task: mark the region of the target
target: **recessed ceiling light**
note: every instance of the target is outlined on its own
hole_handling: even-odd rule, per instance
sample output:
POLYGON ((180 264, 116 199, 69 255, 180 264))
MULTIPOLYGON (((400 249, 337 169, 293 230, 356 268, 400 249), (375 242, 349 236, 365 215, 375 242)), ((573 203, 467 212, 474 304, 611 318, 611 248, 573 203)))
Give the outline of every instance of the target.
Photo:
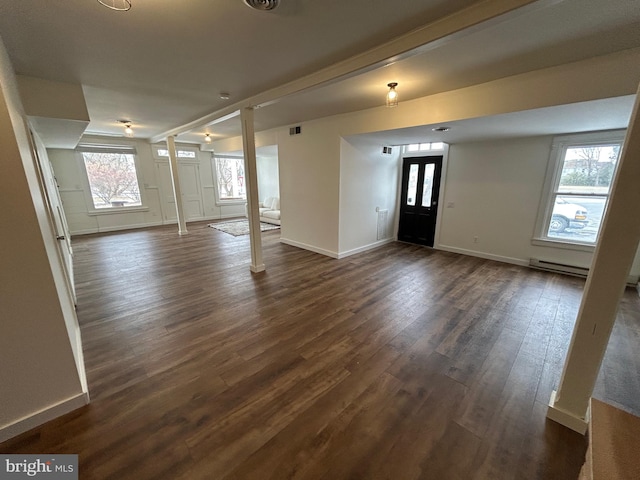
POLYGON ((444 126, 439 126, 441 127, 436 127, 432 128, 432 131, 437 132, 446 132, 450 130, 452 128, 444 126))
POLYGON ((275 9, 279 5, 279 0, 244 0, 244 3, 250 7, 259 10, 266 11, 275 9))
POLYGON ((97 0, 100 4, 110 9, 118 11, 127 11, 131 9, 131 0, 97 0))

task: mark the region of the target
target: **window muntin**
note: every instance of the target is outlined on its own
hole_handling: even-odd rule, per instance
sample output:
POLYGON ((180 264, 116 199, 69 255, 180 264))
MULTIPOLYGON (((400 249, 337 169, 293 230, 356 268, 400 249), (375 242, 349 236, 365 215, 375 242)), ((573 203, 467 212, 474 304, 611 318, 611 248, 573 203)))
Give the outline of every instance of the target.
POLYGON ((549 192, 549 197, 541 233, 541 239, 570 244, 587 245, 595 245, 605 212, 612 182, 618 162, 624 136, 619 132, 614 134, 608 133, 587 135, 571 137, 557 144, 553 154, 555 164, 553 180, 549 192))
POLYGON ((80 151, 87 177, 93 209, 100 210, 127 207, 137 207, 142 206, 142 202, 135 161, 134 151, 112 149, 113 151, 94 149, 97 151, 80 151))
MULTIPOLYGON (((177 149, 177 158, 185 158, 196 159, 198 154, 193 150, 187 150, 177 149)), ((167 149, 158 148, 156 151, 158 157, 165 158, 169 158, 169 153, 167 149)))
POLYGON ((244 169, 244 160, 242 157, 220 156, 215 156, 214 159, 218 201, 223 202, 240 202, 246 200, 246 187, 244 169))
POLYGON ((405 146, 405 152, 415 152, 422 151, 439 150, 443 150, 445 144, 442 142, 432 142, 428 143, 410 144, 405 146))

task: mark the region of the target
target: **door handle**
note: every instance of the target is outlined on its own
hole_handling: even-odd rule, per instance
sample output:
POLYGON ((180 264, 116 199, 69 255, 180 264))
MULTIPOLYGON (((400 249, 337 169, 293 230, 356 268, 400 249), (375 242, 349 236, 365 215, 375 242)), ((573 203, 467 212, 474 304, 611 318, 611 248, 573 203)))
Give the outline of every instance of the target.
POLYGON ((431 205, 432 205, 432 207, 438 206, 437 205, 437 201, 433 201, 431 205))
POLYGON ((65 240, 65 236, 63 235, 59 235, 55 238, 58 240, 65 240))

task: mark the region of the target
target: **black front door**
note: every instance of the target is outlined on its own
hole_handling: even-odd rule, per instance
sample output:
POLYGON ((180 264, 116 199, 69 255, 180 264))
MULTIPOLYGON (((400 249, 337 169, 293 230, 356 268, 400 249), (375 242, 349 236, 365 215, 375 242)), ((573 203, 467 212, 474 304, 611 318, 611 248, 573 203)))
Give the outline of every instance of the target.
POLYGON ((403 164, 403 170, 400 213, 398 239, 404 241, 433 247, 434 241, 442 164, 442 156, 419 157, 405 158, 403 164))

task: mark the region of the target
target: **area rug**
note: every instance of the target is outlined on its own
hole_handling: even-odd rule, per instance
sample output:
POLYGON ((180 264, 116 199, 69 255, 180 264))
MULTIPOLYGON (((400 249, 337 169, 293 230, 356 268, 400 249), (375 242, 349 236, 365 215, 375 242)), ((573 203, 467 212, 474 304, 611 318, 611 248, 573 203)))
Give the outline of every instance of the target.
MULTIPOLYGON (((214 223, 209 224, 208 226, 234 236, 249 235, 249 225, 247 219, 239 219, 241 220, 236 220, 214 223)), ((280 226, 262 222, 260 222, 260 227, 262 232, 272 230, 280 229, 280 226)))

